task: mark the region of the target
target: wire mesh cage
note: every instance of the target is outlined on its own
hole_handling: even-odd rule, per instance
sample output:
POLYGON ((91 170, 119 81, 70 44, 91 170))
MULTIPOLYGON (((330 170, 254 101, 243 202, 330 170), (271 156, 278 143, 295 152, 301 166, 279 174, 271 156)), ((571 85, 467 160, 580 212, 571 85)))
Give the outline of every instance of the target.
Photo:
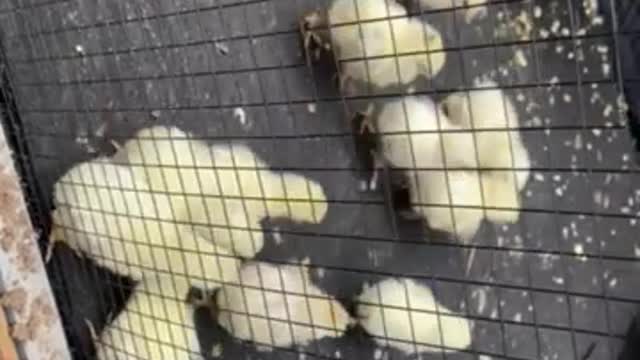
MULTIPOLYGON (((406 0, 203 0, 137 1, 13 0, 0 2, 2 121, 21 177, 32 222, 41 235, 39 243, 72 358, 77 359, 615 359, 620 354, 640 297, 640 184, 635 137, 639 134, 635 35, 640 27, 640 5, 631 0, 406 0)), ((623 358, 637 358, 629 346, 623 358)))

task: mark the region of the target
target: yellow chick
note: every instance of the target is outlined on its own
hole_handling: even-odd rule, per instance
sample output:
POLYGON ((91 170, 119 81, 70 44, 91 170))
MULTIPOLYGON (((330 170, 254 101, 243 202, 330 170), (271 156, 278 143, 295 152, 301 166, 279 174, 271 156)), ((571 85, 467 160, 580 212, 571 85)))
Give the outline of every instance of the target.
POLYGON ((105 329, 96 341, 96 359, 101 360, 135 359, 146 360, 166 359, 179 360, 199 360, 203 359, 196 332, 193 316, 193 309, 181 299, 189 288, 177 284, 175 293, 171 290, 174 286, 158 281, 140 284, 131 296, 125 307, 105 329))
POLYGON ((378 345, 392 347, 409 354, 424 352, 451 352, 463 350, 469 347, 472 341, 470 323, 466 319, 437 303, 430 289, 410 279, 399 279, 389 278, 373 286, 366 286, 358 299, 357 313, 359 322, 366 331, 373 336, 378 345))
MULTIPOLYGON (((460 240, 467 242, 471 240, 479 228, 484 218, 483 201, 480 189, 480 176, 476 170, 450 170, 446 173, 442 171, 422 172, 417 177, 418 185, 411 188, 418 188, 411 193, 412 202, 419 205, 413 205, 414 211, 426 219, 430 228, 448 232, 456 235, 460 240)), ((414 180, 410 178, 410 182, 412 185, 414 180)), ((410 172, 409 177, 414 176, 410 172)))
POLYGON ((312 341, 327 337, 340 337, 351 323, 351 319, 341 304, 318 288, 311 282, 306 267, 297 265, 278 265, 254 262, 242 267, 239 284, 235 285, 229 284, 222 287, 217 295, 217 303, 219 310, 218 323, 236 338, 255 342, 260 349, 267 351, 277 347, 304 346, 312 341))
POLYGON ((451 122, 445 113, 427 96, 406 96, 386 103, 375 120, 375 127, 380 137, 382 152, 386 159, 396 167, 413 169, 418 168, 441 169, 453 167, 477 167, 473 134, 462 127, 451 122))
POLYGON ((496 223, 511 223, 518 220, 521 205, 520 192, 528 180, 530 166, 528 154, 517 131, 476 131, 482 129, 507 126, 507 121, 517 122, 517 114, 513 106, 500 90, 482 90, 470 96, 474 123, 466 110, 468 106, 466 94, 456 94, 449 96, 441 106, 437 106, 427 97, 408 96, 385 104, 376 120, 376 127, 380 135, 381 155, 394 167, 406 172, 414 211, 426 219, 431 228, 453 233, 466 242, 474 236, 484 217, 496 223), (513 168, 512 162, 521 170, 515 173, 509 169, 513 168), (499 102, 501 111, 497 111, 499 102))
POLYGON ((140 130, 133 139, 124 144, 122 152, 131 165, 137 176, 144 177, 154 192, 166 192, 170 194, 171 204, 177 220, 195 224, 198 234, 243 257, 250 258, 260 251, 264 243, 260 222, 265 217, 287 217, 300 222, 321 222, 327 211, 327 203, 323 188, 317 183, 298 174, 274 172, 245 145, 235 143, 210 146, 173 127, 158 126, 140 130))
MULTIPOLYGON (((518 114, 511 100, 498 88, 498 84, 489 80, 476 83, 476 89, 466 92, 455 93, 447 97, 442 103, 442 107, 449 116, 450 120, 462 127, 476 130, 474 133, 477 146, 478 159, 481 168, 498 169, 503 170, 483 171, 483 176, 485 189, 491 195, 487 206, 493 206, 520 209, 520 198, 519 193, 525 186, 529 177, 531 164, 529 155, 518 131, 519 123, 518 114)), ((488 215, 489 219, 496 222, 517 222, 518 211, 491 211, 488 215)))
MULTIPOLYGON (((518 131, 519 123, 519 116, 512 102, 506 94, 499 88, 497 83, 489 80, 476 83, 476 89, 465 92, 455 93, 449 96, 442 102, 441 107, 447 114, 451 122, 457 124, 462 127, 477 130, 495 130, 493 131, 479 131, 475 133, 476 142, 478 146, 478 156, 480 164, 486 167, 494 168, 529 167, 530 163, 529 156, 518 131)), ((528 170, 518 174, 518 187, 523 188, 528 177, 528 170)))
MULTIPOLYGON (((427 220, 431 228, 453 233, 464 242, 470 241, 478 230, 484 218, 497 223, 508 223, 517 221, 519 212, 520 202, 519 193, 508 187, 510 185, 505 178, 497 177, 472 169, 467 170, 448 170, 446 174, 442 171, 430 171, 419 173, 417 177, 418 185, 412 200, 415 204, 428 204, 426 205, 415 205, 414 210, 427 220)), ((410 184, 413 180, 411 172, 409 172, 410 184)))
POLYGON ((405 97, 386 104, 376 119, 376 125, 380 138, 381 154, 393 167, 403 169, 407 178, 414 211, 426 219, 431 228, 455 234, 464 241, 472 239, 484 218, 482 195, 480 188, 480 177, 476 170, 477 166, 473 134, 450 122, 446 115, 427 97, 405 97), (467 170, 449 170, 449 168, 470 168, 467 170))
MULTIPOLYGON (((392 0, 334 0, 328 9, 326 22, 328 23, 332 47, 341 66, 342 80, 354 80, 371 84, 377 87, 384 87, 394 85, 405 85, 412 82, 419 76, 434 77, 440 72, 446 62, 446 54, 443 50, 443 42, 441 34, 430 25, 421 21, 417 18, 409 18, 405 7, 392 0)), ((310 27, 321 26, 323 20, 318 16, 310 16, 308 21, 310 27)))
POLYGON ((108 159, 100 158, 73 167, 54 185, 54 201, 57 209, 52 213, 53 228, 50 240, 64 242, 74 249, 114 272, 139 280, 155 274, 171 274, 195 286, 205 288, 219 286, 221 281, 231 281, 236 279, 240 261, 228 251, 206 240, 194 233, 189 225, 175 223, 169 199, 165 194, 150 192, 147 183, 134 176, 134 172, 129 167, 114 164, 108 159))

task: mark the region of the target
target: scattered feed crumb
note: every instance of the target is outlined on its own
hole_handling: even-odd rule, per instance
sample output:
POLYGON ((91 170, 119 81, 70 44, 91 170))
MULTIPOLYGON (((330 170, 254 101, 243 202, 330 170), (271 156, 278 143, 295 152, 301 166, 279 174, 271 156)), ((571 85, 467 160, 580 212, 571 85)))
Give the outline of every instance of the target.
POLYGON ((244 109, 240 107, 236 107, 233 111, 233 116, 239 121, 242 126, 246 125, 246 114, 244 109))
POLYGON ((542 15, 542 10, 540 6, 536 5, 534 8, 534 17, 536 18, 540 18, 542 15))
POLYGON ((584 247, 582 244, 578 243, 576 245, 575 243, 573 250, 574 254, 579 255, 583 255, 584 253, 584 247))
POLYGON ((315 103, 310 103, 307 105, 307 109, 309 113, 316 113, 317 109, 317 107, 315 103))
POLYGON ((281 245, 284 241, 281 233, 279 227, 274 227, 272 233, 273 238, 276 245, 281 245))
POLYGON ((518 49, 515 53, 514 59, 516 64, 520 66, 521 67, 526 67, 528 66, 528 62, 526 57, 522 49, 518 49))
POLYGON ((161 111, 159 110, 152 110, 150 113, 151 117, 155 120, 159 119, 161 115, 161 111))
POLYGON ((215 47, 219 54, 223 55, 227 55, 229 52, 228 44, 220 42, 215 42, 215 47))
POLYGON ((381 360, 382 358, 382 350, 380 349, 376 349, 374 353, 374 359, 377 360, 381 360))

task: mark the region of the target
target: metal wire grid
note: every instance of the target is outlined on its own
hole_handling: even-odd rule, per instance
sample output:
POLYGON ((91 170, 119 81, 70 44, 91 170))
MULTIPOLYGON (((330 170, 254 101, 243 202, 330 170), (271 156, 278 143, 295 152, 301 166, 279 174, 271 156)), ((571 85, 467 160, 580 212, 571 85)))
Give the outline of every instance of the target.
MULTIPOLYGON (((149 13, 144 4, 118 3, 112 13, 103 12, 109 7, 105 2, 96 2, 96 17, 55 25, 56 15, 83 5, 66 1, 37 4, 18 2, 0 12, 8 21, 4 27, 9 63, 14 71, 13 89, 18 93, 18 115, 35 123, 60 114, 72 126, 82 118, 88 118, 88 134, 96 130, 92 120, 103 119, 119 112, 141 117, 159 111, 169 112, 176 120, 184 112, 199 110, 225 111, 238 107, 263 109, 267 121, 265 134, 248 136, 225 128, 214 136, 216 141, 259 140, 276 152, 283 140, 291 139, 351 137, 349 132, 322 132, 322 127, 310 132, 297 128, 299 114, 296 109, 312 101, 319 104, 337 102, 348 104, 393 96, 399 93, 363 94, 349 97, 325 94, 313 75, 310 96, 300 96, 283 86, 284 98, 274 100, 268 99, 273 82, 257 73, 272 73, 278 83, 289 84, 292 75, 307 72, 300 58, 293 62, 274 51, 276 58, 271 64, 261 65, 256 39, 288 36, 287 46, 297 46, 295 29, 289 28, 255 31, 253 9, 287 8, 292 5, 268 1, 218 2, 208 5, 193 1, 158 13, 149 13), (164 83, 166 89, 189 89, 185 98, 151 98, 152 94, 140 90, 143 106, 130 106, 120 94, 129 94, 134 82, 142 82, 141 89, 151 82, 164 83), (144 74, 144 70, 127 67, 123 58, 143 56, 145 51, 158 58, 167 58, 180 70, 173 74, 165 68, 154 74, 144 74), (224 69, 213 54, 232 50, 223 48, 234 42, 246 42, 250 62, 246 67, 224 69), (148 27, 150 22, 170 24, 166 39, 134 39, 136 26, 148 27), (270 109, 282 105, 293 119, 291 134, 282 134, 270 128, 275 121, 270 109), (221 88, 232 84, 237 89, 250 87, 256 85, 259 100, 247 102, 226 97, 221 88), (215 40, 190 38, 188 29, 194 27, 203 31, 211 24, 204 20, 218 19, 221 30, 215 40), (111 78, 108 71, 96 71, 92 77, 88 58, 94 61, 111 55, 114 59, 115 73, 123 75, 111 78), (180 61, 188 48, 200 46, 208 49, 203 58, 204 69, 195 69, 190 61, 180 61), (89 86, 101 87, 120 103, 101 102, 82 91, 89 86), (200 77, 211 81, 215 88, 210 94, 214 99, 186 98, 202 92, 200 77), (95 49, 76 46, 78 37, 97 30, 95 49), (45 104, 55 89, 70 90, 71 96, 58 104, 45 104), (257 76, 244 83, 246 73, 255 71, 257 76), (31 77, 24 77, 26 70, 31 69, 31 77), (74 63, 65 70, 63 62, 74 63), (129 46, 141 43, 153 46, 129 46), (83 70, 73 72, 74 65, 83 70)), ((535 285, 531 262, 536 258, 553 257, 561 261, 562 279, 570 278, 568 262, 573 261, 575 254, 557 243, 552 250, 544 248, 478 244, 463 245, 435 240, 433 245, 491 253, 493 257, 508 251, 521 254, 526 261, 526 284, 495 283, 501 276, 493 271, 489 281, 434 273, 417 277, 431 282, 437 297, 440 284, 459 284, 465 287, 487 286, 497 293, 497 317, 464 314, 478 323, 487 322, 499 325, 500 349, 482 350, 477 343, 468 353, 509 359, 544 358, 547 352, 549 333, 568 333, 571 344, 569 358, 579 359, 585 353, 579 337, 617 338, 610 312, 618 304, 631 304, 636 298, 610 294, 606 285, 597 293, 570 289, 569 280, 554 288, 535 285), (538 296, 561 297, 566 305, 568 319, 567 324, 557 325, 541 322, 537 306, 532 307, 531 321, 525 325, 504 315, 501 303, 508 293, 517 291, 525 293, 532 305, 539 301, 538 296), (574 316, 577 297, 603 302, 605 308, 604 325, 596 329, 576 328, 574 316), (507 339, 510 328, 532 326, 536 342, 535 350, 528 356, 511 356, 507 339)), ((576 4, 566 0, 570 23, 570 34, 547 39, 485 43, 473 46, 447 46, 445 51, 457 54, 463 64, 465 51, 487 49, 493 53, 497 70, 500 47, 525 46, 533 49, 535 80, 524 84, 501 84, 501 88, 509 90, 546 90, 550 84, 543 74, 545 66, 538 57, 537 45, 547 42, 568 41, 578 51, 577 39, 609 38, 615 43, 620 38, 609 32, 578 35, 576 4)), ((47 138, 76 138, 73 128, 46 130, 25 128, 14 112, 9 119, 11 130, 24 129, 15 141, 22 164, 66 161, 57 156, 29 151, 28 141, 40 141, 47 138)), ((636 214, 604 212, 592 205, 592 209, 562 208, 552 196, 550 208, 524 208, 522 213, 538 213, 550 217, 558 235, 563 231, 558 219, 563 215, 590 218, 596 235, 602 219, 636 220, 636 214)), ((575 61, 575 78, 556 81, 553 86, 575 88, 581 104, 586 97, 583 92, 592 85, 613 85, 621 94, 623 83, 618 63, 613 78, 587 79, 575 61)), ((596 186, 589 182, 593 174, 613 174, 637 178, 637 169, 617 167, 596 167, 585 163, 583 167, 550 166, 534 170, 543 173, 584 173, 590 195, 596 186)), ((333 233, 328 228, 309 232, 279 230, 283 235, 302 236, 311 238, 344 237, 341 241, 390 243, 402 238, 397 232, 392 237, 333 233)), ((602 284, 608 283, 607 268, 616 263, 638 263, 632 256, 605 254, 607 245, 599 245, 599 250, 581 255, 589 262, 597 262, 602 284)), ((579 133, 586 137, 593 131, 625 130, 624 121, 608 126, 588 123, 588 112, 578 105, 580 124, 553 127, 557 130, 579 133)), ((55 179, 36 176, 37 169, 25 175, 32 192, 46 192, 55 179)), ((385 271, 321 265, 329 270, 359 273, 381 277, 414 275, 385 271)), ((309 164, 305 167, 273 166, 276 170, 344 172, 355 169, 309 164)), ((49 205, 45 195, 34 198, 30 194, 32 207, 40 216, 38 224, 45 224, 49 205)), ((383 200, 329 198, 330 204, 385 206, 383 200)), ((535 2, 505 1, 491 6, 506 8, 520 4, 532 15, 535 2)), ((460 88, 435 86, 421 92, 434 96, 455 91, 460 88)), ((296 1, 293 11, 296 19, 306 10, 313 9, 306 2, 296 1)), ((520 132, 549 130, 549 125, 520 127, 520 132)), ((318 347, 306 355, 334 359, 336 355, 324 356, 318 347)), ((410 238, 402 241, 419 246, 425 243, 422 239, 410 238)), ((526 223, 519 223, 521 235, 527 232, 526 223)), ((554 164, 554 154, 548 151, 548 164, 554 164)), ((331 156, 331 148, 325 144, 323 154, 331 156)), ((613 358, 614 350, 605 345, 609 358, 613 358)), ((128 134, 112 134, 113 139, 125 138, 128 134)), ((448 11, 430 11, 427 15, 452 12, 448 11)), ((461 66, 462 79, 466 79, 465 68, 461 66)), ((66 264, 58 263, 53 268, 62 268, 66 264)), ((629 194, 634 190, 629 180, 629 194)), ((96 272, 88 266, 85 271, 96 272)), ((282 21, 289 26, 293 21, 282 21)))

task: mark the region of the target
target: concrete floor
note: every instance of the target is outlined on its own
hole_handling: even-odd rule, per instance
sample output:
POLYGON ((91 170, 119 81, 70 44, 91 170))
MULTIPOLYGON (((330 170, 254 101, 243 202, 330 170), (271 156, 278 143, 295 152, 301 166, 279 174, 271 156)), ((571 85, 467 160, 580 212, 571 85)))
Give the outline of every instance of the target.
MULTIPOLYGON (((473 346, 469 353, 447 354, 446 359, 492 359, 581 359, 595 343, 589 360, 612 359, 640 295, 640 240, 636 218, 640 217, 640 178, 620 99, 614 44, 607 19, 594 21, 575 1, 518 1, 491 5, 488 16, 466 25, 460 13, 448 11, 422 15, 442 32, 449 52, 446 67, 433 81, 418 80, 412 90, 431 93, 436 101, 451 91, 468 86, 477 76, 489 76, 500 83, 519 109, 522 136, 532 159, 532 176, 524 192, 524 209, 519 222, 509 227, 485 223, 472 242, 477 254, 468 277, 464 272, 470 249, 423 231, 419 223, 400 222, 396 232, 382 192, 360 192, 361 169, 342 102, 325 68, 308 69, 304 64, 295 27, 298 16, 319 6, 315 1, 204 0, 118 1, 99 0, 92 2, 66 1, 22 9, 19 13, 0 10, 0 19, 22 117, 41 191, 47 199, 55 180, 75 163, 112 151, 108 140, 129 138, 137 128, 156 123, 172 123, 212 142, 243 139, 274 168, 293 169, 322 183, 331 202, 327 218, 321 225, 300 225, 277 219, 265 219, 265 228, 278 230, 284 242, 277 246, 271 234, 259 260, 287 260, 309 256, 313 265, 325 269, 312 276, 316 284, 348 304, 365 283, 389 276, 415 276, 432 288, 439 302, 474 319, 473 346), (522 26, 531 25, 531 42, 521 35, 522 26), (524 11, 531 21, 511 26, 524 11), (106 123, 105 136, 95 134, 106 123), (238 111, 247 115, 239 122, 238 111)), ((60 248, 49 269, 71 340, 81 359, 91 346, 84 320, 89 319, 99 327, 121 304, 129 286, 60 248)), ((304 350, 306 358, 405 359, 400 353, 379 349, 357 329, 340 339, 324 340, 304 350)), ((298 351, 260 353, 227 337, 203 312, 197 317, 204 349, 221 342, 223 359, 298 359, 298 351)), ((387 89, 374 95, 359 89, 347 102, 355 110, 371 95, 385 102, 405 89, 387 89)), ((443 359, 442 354, 423 354, 422 359, 443 359)))

